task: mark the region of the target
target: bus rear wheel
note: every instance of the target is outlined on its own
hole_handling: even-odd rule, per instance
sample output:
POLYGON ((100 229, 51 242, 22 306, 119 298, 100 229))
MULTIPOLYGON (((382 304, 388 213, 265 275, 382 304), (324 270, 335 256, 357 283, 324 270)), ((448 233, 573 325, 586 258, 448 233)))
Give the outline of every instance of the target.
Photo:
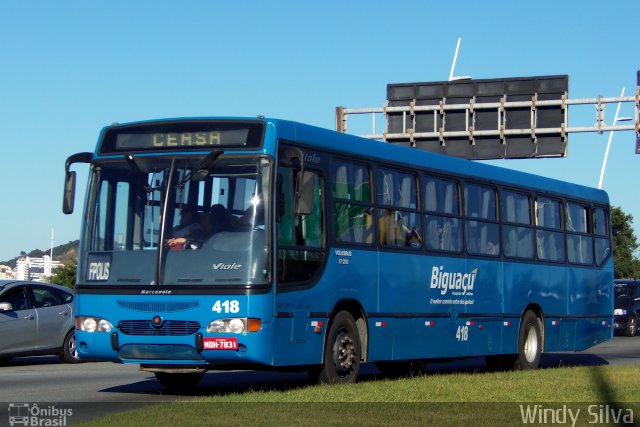
POLYGON ((200 372, 194 373, 178 373, 158 372, 154 372, 155 376, 158 382, 163 386, 167 388, 176 390, 194 388, 200 381, 204 374, 200 372))
POLYGON ((542 346, 542 332, 541 321, 533 311, 527 311, 523 316, 520 327, 518 341, 518 354, 514 365, 514 369, 525 370, 537 369, 541 358, 542 346))
POLYGON ((351 314, 345 311, 340 311, 334 318, 329 329, 326 340, 324 350, 323 364, 319 367, 310 370, 309 372, 311 379, 318 383, 325 384, 351 383, 355 381, 359 371, 361 351, 360 339, 355 321, 351 314))

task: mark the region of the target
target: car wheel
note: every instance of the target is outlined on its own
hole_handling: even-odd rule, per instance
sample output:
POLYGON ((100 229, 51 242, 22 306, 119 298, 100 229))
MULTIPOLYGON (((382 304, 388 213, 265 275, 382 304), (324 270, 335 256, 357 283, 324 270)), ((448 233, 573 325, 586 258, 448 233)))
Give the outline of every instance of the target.
POLYGON ((626 328, 625 333, 626 336, 631 337, 635 336, 637 332, 637 321, 636 317, 632 315, 632 316, 629 317, 626 328))
POLYGON ((79 357, 76 342, 75 331, 71 330, 66 336, 63 345, 63 349, 62 358, 63 362, 68 363, 78 363, 81 361, 79 357))

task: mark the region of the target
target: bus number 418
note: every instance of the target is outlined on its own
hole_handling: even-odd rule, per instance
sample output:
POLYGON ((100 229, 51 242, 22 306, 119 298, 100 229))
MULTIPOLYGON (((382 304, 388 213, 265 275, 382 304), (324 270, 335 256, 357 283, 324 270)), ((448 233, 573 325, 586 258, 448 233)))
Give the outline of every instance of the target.
POLYGON ((468 334, 469 330, 468 326, 458 326, 456 334, 456 337, 458 341, 467 341, 468 339, 468 334))
POLYGON ((212 312, 223 313, 237 313, 240 311, 239 304, 239 300, 228 300, 220 301, 222 300, 217 300, 212 307, 212 312))

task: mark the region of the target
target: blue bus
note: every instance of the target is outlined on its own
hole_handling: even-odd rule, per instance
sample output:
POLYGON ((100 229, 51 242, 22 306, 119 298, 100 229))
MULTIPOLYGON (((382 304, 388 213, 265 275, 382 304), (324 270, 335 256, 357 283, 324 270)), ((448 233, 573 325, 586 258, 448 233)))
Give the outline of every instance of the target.
POLYGON ((603 191, 488 165, 362 138, 289 121, 260 118, 201 118, 148 121, 104 127, 94 153, 78 153, 67 158, 63 212, 73 212, 76 173, 69 168, 75 163, 91 164, 82 224, 75 303, 77 347, 81 358, 138 364, 168 387, 194 386, 208 369, 245 369, 306 370, 315 382, 344 384, 355 380, 362 362, 374 362, 384 374, 416 373, 428 360, 485 356, 489 367, 535 369, 543 352, 583 350, 611 338, 614 294, 608 195, 603 191))

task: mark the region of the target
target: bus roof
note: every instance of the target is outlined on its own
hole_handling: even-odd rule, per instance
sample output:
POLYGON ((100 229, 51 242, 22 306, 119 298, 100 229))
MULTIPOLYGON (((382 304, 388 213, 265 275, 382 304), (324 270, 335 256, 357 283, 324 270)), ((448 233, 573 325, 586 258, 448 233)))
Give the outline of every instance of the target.
POLYGON ((278 130, 278 137, 294 140, 321 148, 325 148, 342 152, 350 155, 361 156, 366 154, 367 158, 383 161, 391 161, 409 166, 418 166, 454 176, 462 176, 466 178, 486 180, 502 185, 535 189, 543 189, 547 192, 583 199, 587 199, 604 204, 609 204, 609 198, 605 191, 594 188, 483 163, 430 152, 420 149, 396 145, 333 131, 296 122, 274 119, 267 119, 268 123, 272 121, 278 130))

